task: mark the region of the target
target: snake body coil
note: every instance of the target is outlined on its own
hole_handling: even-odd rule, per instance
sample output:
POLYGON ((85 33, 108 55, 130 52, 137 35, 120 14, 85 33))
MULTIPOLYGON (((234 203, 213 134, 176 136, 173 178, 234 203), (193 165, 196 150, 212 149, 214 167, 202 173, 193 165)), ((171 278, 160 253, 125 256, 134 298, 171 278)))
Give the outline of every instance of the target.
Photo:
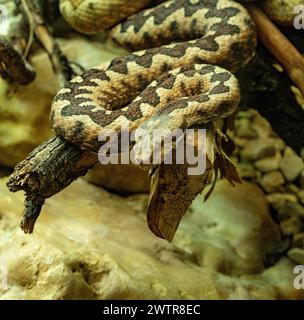
MULTIPOLYGON (((79 32, 86 34, 93 34, 111 27, 123 19, 153 3, 154 1, 159 2, 163 2, 164 0, 90 0, 59 0, 61 14, 70 25, 79 32)), ((292 26, 296 15, 295 6, 304 5, 304 0, 241 0, 238 2, 257 2, 272 20, 279 24, 292 26)))
POLYGON ((229 116, 236 110, 240 97, 237 80, 230 72, 223 69, 235 71, 248 62, 255 52, 256 36, 253 24, 246 10, 239 4, 229 0, 177 0, 165 2, 154 8, 139 12, 112 29, 111 34, 114 40, 131 50, 140 50, 98 66, 73 79, 68 86, 60 90, 54 100, 51 113, 51 124, 56 133, 86 150, 98 150, 98 135, 107 129, 118 130, 127 125, 133 130, 139 127, 160 128, 184 128, 229 116))
POLYGON ((81 33, 90 34, 95 33, 103 29, 106 29, 112 26, 118 22, 143 8, 151 1, 149 0, 133 0, 131 1, 121 0, 60 0, 60 10, 62 15, 68 23, 81 33))

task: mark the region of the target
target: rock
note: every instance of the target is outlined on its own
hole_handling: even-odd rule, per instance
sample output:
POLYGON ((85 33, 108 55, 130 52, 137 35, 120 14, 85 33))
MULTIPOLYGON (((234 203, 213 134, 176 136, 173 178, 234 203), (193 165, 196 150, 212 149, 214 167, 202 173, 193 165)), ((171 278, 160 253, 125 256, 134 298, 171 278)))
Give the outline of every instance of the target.
POLYGON ((291 216, 291 217, 282 221, 281 221, 280 225, 283 235, 287 236, 294 235, 295 235, 301 232, 302 224, 300 218, 296 216, 291 216))
POLYGON ((243 149, 240 151, 241 159, 246 160, 256 160, 267 157, 275 155, 276 151, 275 146, 266 139, 256 139, 254 140, 250 140, 245 144, 243 149))
POLYGON ((119 165, 111 164, 105 165, 97 164, 94 168, 90 170, 86 176, 87 180, 95 184, 103 187, 107 189, 123 193, 141 193, 149 191, 150 183, 150 179, 147 171, 144 170, 139 167, 132 164, 126 165, 119 165))
POLYGON ((286 193, 273 193, 266 196, 267 201, 277 210, 279 210, 287 204, 290 203, 297 203, 297 198, 294 194, 286 193))
POLYGON ((240 110, 236 115, 236 119, 240 119, 245 118, 251 120, 252 120, 256 117, 257 113, 257 111, 253 109, 249 109, 245 110, 240 110))
POLYGON ((296 195, 298 195, 299 191, 300 191, 297 185, 290 183, 286 185, 285 188, 287 192, 292 193, 296 195))
POLYGON ((294 194, 288 193, 273 193, 266 196, 266 197, 269 203, 277 210, 278 210, 288 203, 295 203, 297 202, 297 198, 294 194))
POLYGON ((296 263, 302 265, 304 265, 304 249, 297 248, 293 248, 289 250, 287 254, 289 258, 295 262, 296 263))
MULTIPOLYGON (((279 283, 279 287, 276 291, 276 299, 279 300, 284 299, 285 293, 292 283, 292 287, 294 287, 293 285, 295 277, 296 276, 294 272, 294 264, 290 265, 290 260, 287 258, 282 258, 272 267, 269 268, 265 270, 262 275, 263 280, 267 282, 267 283, 271 283, 275 288, 279 283), (283 278, 281 276, 281 272, 288 268, 289 270, 289 276, 287 276, 283 278)), ((263 286, 258 292, 264 291, 264 290, 263 286)), ((297 292, 301 291, 301 295, 303 292, 303 290, 297 290, 297 292)))
POLYGON ((299 199, 302 205, 303 204, 304 206, 304 190, 299 190, 297 194, 299 199))
POLYGON ((247 142, 243 144, 242 148, 240 152, 241 158, 245 160, 259 160, 264 158, 269 157, 275 156, 276 152, 277 151, 281 151, 285 146, 284 142, 280 139, 275 137, 268 137, 266 138, 262 138, 251 140, 247 140, 247 142))
POLYGON ((285 177, 288 181, 292 181, 296 179, 300 174, 304 168, 304 164, 302 159, 289 147, 286 147, 282 158, 280 162, 280 168, 283 173, 285 177))
POLYGON ((247 118, 241 118, 235 120, 235 132, 237 136, 244 138, 253 139, 257 137, 257 133, 252 129, 250 120, 247 118))
MULTIPOLYGON (((221 269, 224 268, 238 273, 242 270, 247 270, 247 272, 258 272, 261 268, 261 261, 260 250, 271 251, 279 242, 275 243, 274 239, 279 239, 276 226, 267 212, 267 205, 262 191, 253 184, 249 183, 232 188, 226 189, 227 183, 222 180, 215 188, 215 194, 204 204, 200 195, 191 207, 196 211, 200 212, 200 215, 193 216, 197 230, 197 234, 204 233, 208 244, 205 250, 207 250, 202 258, 198 258, 205 264, 212 265, 216 268, 220 268, 225 274, 230 272, 221 269), (236 255, 242 257, 244 263, 238 264, 238 268, 235 270, 235 263, 226 261, 224 265, 218 264, 219 260, 215 260, 216 252, 213 247, 220 248, 225 242, 230 242, 234 248, 236 255), (235 207, 228 216, 226 208, 230 208, 235 207), (212 246, 213 241, 212 236, 214 232, 217 238, 212 246), (254 195, 252 198, 245 196, 245 192, 254 195), (253 215, 247 212, 255 207, 253 215), (252 243, 253 238, 259 242, 252 243), (232 234, 239 234, 236 238, 232 234), (204 223, 202 224, 201 218, 203 218, 204 223), (268 230, 264 235, 264 230, 268 230), (267 246, 262 249, 263 245, 267 246), (247 269, 250 264, 251 268, 247 269)), ((227 257, 230 261, 233 255, 229 258, 227 257)))
POLYGON ((253 179, 257 177, 257 173, 253 165, 249 163, 238 162, 237 167, 241 177, 245 179, 253 179))
POLYGON ((263 172, 267 172, 274 171, 279 169, 280 159, 281 161, 281 156, 280 152, 276 151, 274 156, 264 158, 260 160, 255 161, 255 167, 259 170, 263 172))
MULTIPOLYGON (((279 216, 280 220, 281 219, 295 215, 295 216, 299 216, 304 218, 304 206, 301 205, 298 201, 296 194, 286 193, 275 193, 271 194, 266 196, 266 197, 268 201, 272 206, 278 212, 279 216)), ((289 191, 291 186, 292 185, 289 185, 289 191)))
POLYGON ((148 199, 146 195, 122 197, 110 193, 80 179, 59 194, 47 200, 32 235, 24 235, 18 227, 24 199, 22 193, 12 194, 5 187, 6 179, 1 179, 0 184, 1 199, 0 206, 0 257, 1 265, 8 270, 8 288, 0 288, 1 299, 202 299, 278 299, 304 299, 304 293, 292 287, 293 263, 284 257, 268 268, 267 257, 277 254, 280 243, 279 229, 271 218, 263 193, 257 186, 248 182, 233 189, 226 181, 220 181, 210 199, 204 204, 202 195, 198 197, 183 220, 172 244, 154 236, 147 227, 144 211, 148 199))
POLYGON ((274 146, 277 151, 283 151, 286 146, 285 142, 281 139, 276 136, 271 136, 273 137, 268 137, 267 141, 274 146))
POLYGON ((291 192, 295 195, 296 195, 300 204, 304 205, 304 189, 300 189, 297 185, 293 184, 289 184, 286 186, 286 190, 289 192, 291 192))
POLYGON ((299 233, 295 235, 294 235, 293 239, 292 244, 293 247, 297 247, 304 248, 304 232, 300 232, 302 233, 299 233))
MULTIPOLYGON (((243 148, 245 147, 248 142, 248 139, 244 138, 241 138, 237 136, 232 136, 233 143, 238 147, 242 149, 243 148)), ((236 149, 236 152, 238 152, 238 149, 236 149)))
POLYGON ((289 203, 284 206, 284 207, 279 210, 279 214, 282 216, 290 215, 291 216, 293 215, 303 217, 304 219, 304 208, 301 204, 297 203, 289 203))
MULTIPOLYGON (((0 78, 0 164, 11 167, 25 158, 28 153, 52 134, 49 127, 49 112, 52 100, 59 88, 58 80, 52 70, 52 66, 46 53, 41 50, 32 55, 30 61, 37 73, 35 81, 28 86, 24 87, 18 87, 16 92, 8 94, 10 89, 5 81, 0 78)), ((89 68, 123 53, 125 50, 111 49, 108 44, 100 44, 80 37, 70 40, 59 40, 62 49, 69 59, 85 68, 89 68)))
POLYGON ((300 179, 300 188, 304 190, 304 169, 300 174, 299 181, 300 179))
POLYGON ((260 181, 260 183, 264 190, 269 193, 272 192, 280 191, 282 186, 283 185, 285 181, 283 176, 280 171, 272 171, 274 172, 270 172, 263 175, 260 181))
POLYGON ((255 132, 257 132, 259 137, 261 138, 265 138, 270 136, 273 132, 272 128, 269 122, 264 118, 255 110, 251 109, 251 112, 253 116, 252 119, 252 127, 255 132))
POLYGON ((304 97, 301 92, 298 88, 299 87, 293 86, 291 86, 291 90, 294 94, 298 104, 302 107, 303 111, 304 109, 304 97))
POLYGON ((274 193, 267 195, 266 198, 270 205, 278 212, 280 220, 291 216, 291 212, 287 209, 292 205, 297 204, 297 198, 294 194, 286 193, 274 193))

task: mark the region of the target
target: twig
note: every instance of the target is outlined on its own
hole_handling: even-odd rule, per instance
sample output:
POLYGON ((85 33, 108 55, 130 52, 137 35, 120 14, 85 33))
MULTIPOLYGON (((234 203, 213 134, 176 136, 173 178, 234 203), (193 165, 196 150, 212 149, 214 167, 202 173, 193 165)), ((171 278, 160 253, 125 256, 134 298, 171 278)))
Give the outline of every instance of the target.
POLYGON ((22 57, 10 43, 0 38, 0 73, 3 78, 16 83, 20 85, 27 85, 31 83, 35 79, 36 75, 35 71, 33 69, 29 63, 22 57))
POLYGON ((280 31, 271 21, 261 9, 255 5, 250 4, 247 7, 250 14, 252 18, 255 23, 257 30, 258 36, 261 42, 277 60, 284 68, 288 74, 290 78, 300 90, 304 97, 304 59, 298 51, 292 44, 280 31))
POLYGON ((66 57, 62 52, 58 44, 52 35, 52 33, 46 24, 39 8, 37 3, 32 0, 22 0, 24 10, 29 17, 29 24, 34 26, 34 33, 37 39, 38 39, 49 56, 54 70, 54 72, 58 74, 61 86, 63 86, 75 75, 66 57))
POLYGON ((34 22, 33 18, 31 14, 28 6, 25 0, 21 0, 22 6, 23 4, 24 11, 26 14, 28 19, 29 29, 29 34, 26 47, 24 53, 24 58, 27 58, 28 54, 29 54, 31 46, 33 42, 34 36, 34 28, 35 30, 34 22))

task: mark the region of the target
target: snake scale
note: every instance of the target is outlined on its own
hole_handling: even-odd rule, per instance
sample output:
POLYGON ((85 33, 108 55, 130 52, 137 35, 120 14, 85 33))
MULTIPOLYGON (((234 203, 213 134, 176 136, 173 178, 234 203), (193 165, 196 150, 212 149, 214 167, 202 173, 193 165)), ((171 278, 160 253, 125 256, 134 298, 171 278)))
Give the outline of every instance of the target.
POLYGON ((227 117, 236 111, 240 96, 237 79, 231 74, 247 63, 254 55, 256 44, 256 35, 254 26, 249 15, 242 5, 230 0, 175 0, 162 3, 155 7, 140 11, 109 30, 111 37, 119 44, 129 49, 132 53, 100 65, 72 79, 66 87, 60 90, 54 99, 51 112, 51 124, 56 133, 85 150, 97 150, 100 145, 98 135, 104 130, 110 129, 118 131, 124 126, 128 125, 132 131, 140 127, 152 129, 166 128, 173 130, 177 128, 185 128, 227 117))
MULTIPOLYGON (((152 5, 156 2, 162 2, 165 0, 134 0, 130 1, 126 0, 60 0, 60 10, 63 17, 73 28, 82 33, 89 34, 95 33, 103 29, 107 29, 123 19, 142 9, 148 5, 152 5)), ((304 0, 264 0, 260 1, 256 0, 243 0, 243 2, 258 2, 268 16, 278 24, 291 26, 296 15, 294 8, 299 5, 304 5, 304 0)))

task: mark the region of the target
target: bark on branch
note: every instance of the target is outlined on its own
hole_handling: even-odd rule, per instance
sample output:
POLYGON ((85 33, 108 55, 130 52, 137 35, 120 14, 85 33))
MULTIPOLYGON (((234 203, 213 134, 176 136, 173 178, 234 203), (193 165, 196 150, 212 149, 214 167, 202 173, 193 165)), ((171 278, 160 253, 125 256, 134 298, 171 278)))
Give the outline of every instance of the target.
POLYGON ((0 39, 0 73, 2 77, 10 82, 16 83, 20 85, 27 85, 31 83, 35 78, 36 74, 32 67, 12 45, 4 39, 0 39))
MULTIPOLYGON (((75 74, 69 63, 67 58, 62 52, 56 40, 53 36, 51 30, 45 21, 43 14, 42 2, 35 0, 21 0, 22 10, 28 18, 28 22, 30 27, 30 36, 32 31, 36 38, 40 43, 49 56, 53 67, 54 72, 58 75, 60 84, 63 87, 75 74)), ((29 42, 31 45, 31 35, 29 42)))
POLYGON ((24 190, 26 194, 25 207, 23 214, 23 219, 21 223, 21 227, 25 233, 31 233, 42 206, 46 198, 48 198, 62 190, 79 177, 85 175, 88 169, 92 167, 98 160, 96 155, 89 152, 83 151, 60 137, 55 137, 46 141, 31 152, 26 159, 17 165, 7 184, 10 191, 15 192, 20 190, 24 190))

